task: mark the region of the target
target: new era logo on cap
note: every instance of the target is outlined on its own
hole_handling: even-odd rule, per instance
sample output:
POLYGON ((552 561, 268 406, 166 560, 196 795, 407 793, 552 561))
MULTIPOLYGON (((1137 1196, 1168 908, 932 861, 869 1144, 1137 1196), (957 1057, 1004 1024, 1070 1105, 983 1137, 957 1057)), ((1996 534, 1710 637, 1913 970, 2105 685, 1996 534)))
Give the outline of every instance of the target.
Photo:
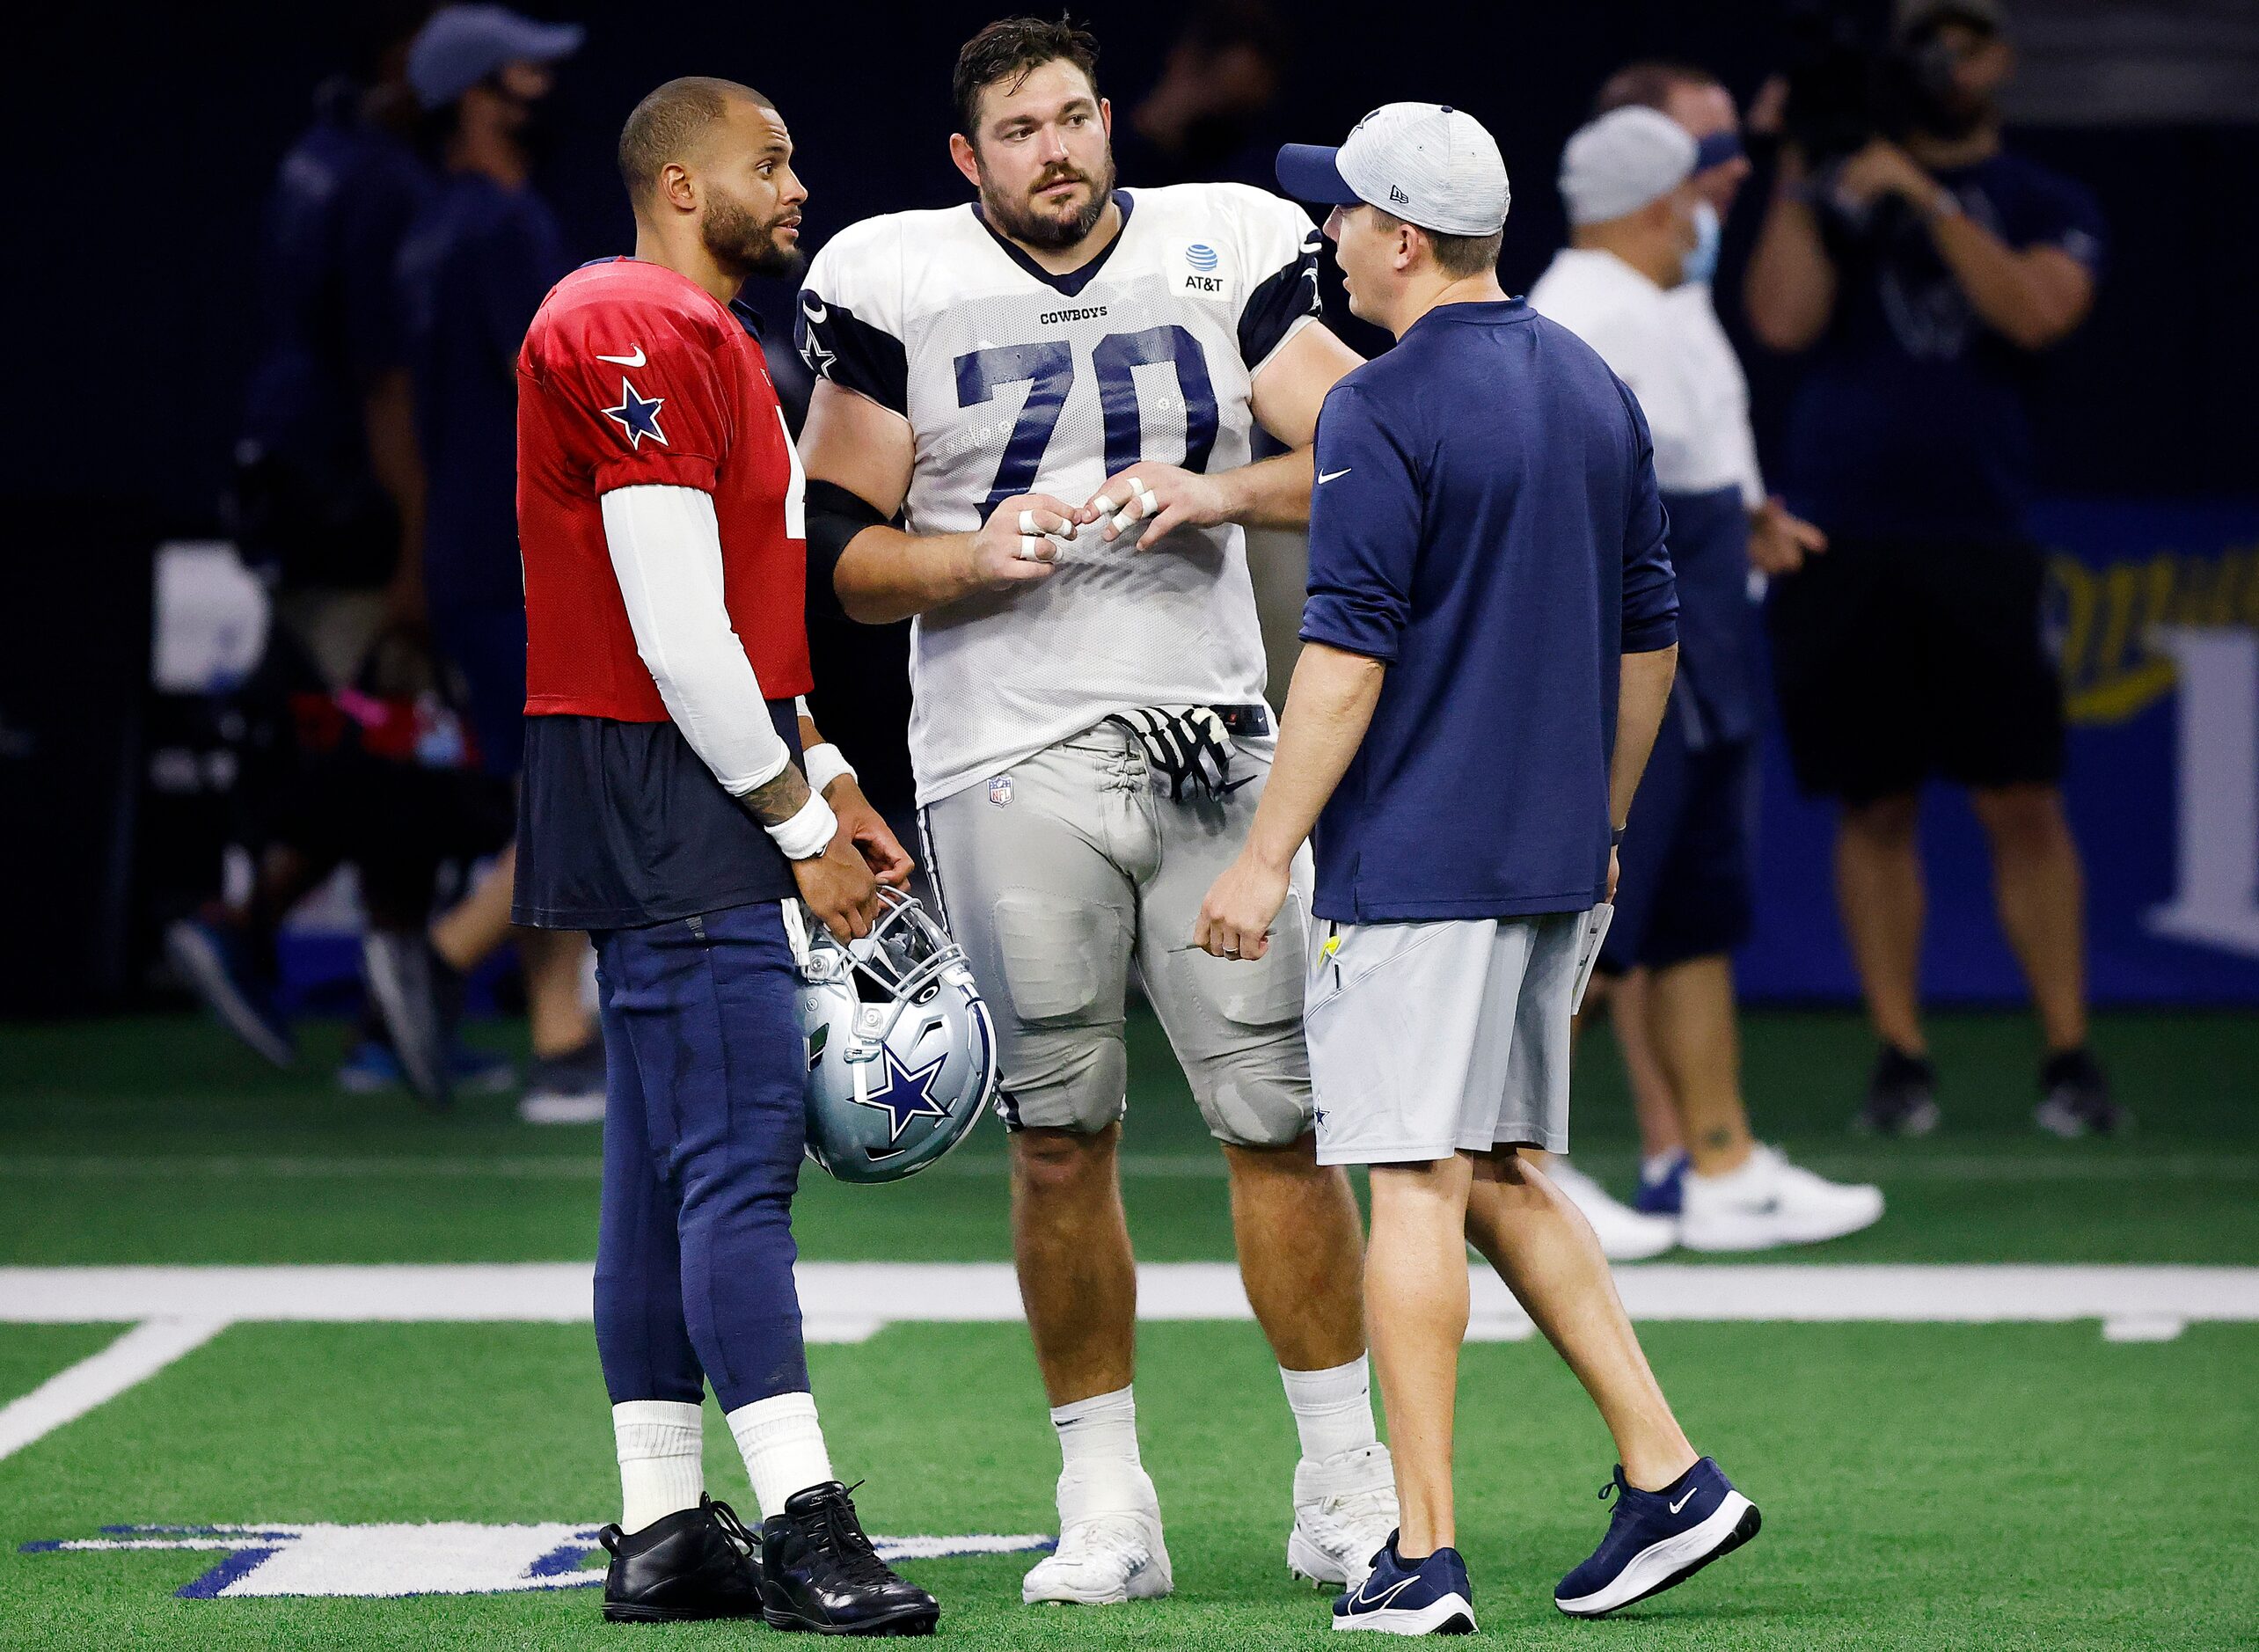
POLYGON ((1328 205, 1373 204, 1435 233, 1487 237, 1502 227, 1511 198, 1507 174, 1496 142, 1474 117, 1447 106, 1396 102, 1364 116, 1340 148, 1290 144, 1280 150, 1276 171, 1282 187, 1298 199, 1328 205))

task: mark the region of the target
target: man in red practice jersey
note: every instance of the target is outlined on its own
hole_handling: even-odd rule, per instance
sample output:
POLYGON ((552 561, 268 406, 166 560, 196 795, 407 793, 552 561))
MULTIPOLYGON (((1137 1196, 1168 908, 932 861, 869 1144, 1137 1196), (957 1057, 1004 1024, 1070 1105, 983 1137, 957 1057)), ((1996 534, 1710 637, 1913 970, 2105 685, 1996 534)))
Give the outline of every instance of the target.
POLYGON ((620 164, 638 219, 636 256, 586 266, 555 286, 536 318, 519 357, 519 515, 528 618, 528 729, 514 918, 525 925, 589 931, 597 948, 609 1072, 595 1318, 623 1475, 624 1518, 607 1530, 606 1617, 632 1620, 763 1614, 771 1625, 837 1633, 930 1633, 939 1605, 878 1561, 831 1467, 808 1387, 788 1218, 803 1149, 803 1045, 781 902, 796 895, 841 938, 868 932, 879 877, 903 881, 910 859, 859 793, 852 771, 808 721, 801 472, 739 287, 749 274, 793 269, 801 188, 783 120, 764 96, 732 82, 685 78, 662 86, 635 108, 620 138, 620 164), (699 1402, 710 1382, 741 1448, 764 1515, 757 1548, 731 1510, 703 1496, 699 1402))

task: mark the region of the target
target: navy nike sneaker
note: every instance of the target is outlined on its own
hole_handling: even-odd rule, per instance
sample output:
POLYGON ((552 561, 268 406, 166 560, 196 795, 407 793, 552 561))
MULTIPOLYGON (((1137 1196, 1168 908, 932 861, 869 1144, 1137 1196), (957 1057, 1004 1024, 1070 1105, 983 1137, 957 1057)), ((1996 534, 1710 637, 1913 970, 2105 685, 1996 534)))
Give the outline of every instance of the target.
POLYGON ((1673 1217, 1683 1214, 1685 1184, 1689 1169, 1689 1158, 1682 1151, 1668 1154, 1659 1165, 1655 1160, 1643 1160, 1633 1207, 1642 1214, 1673 1217))
POLYGON ((1473 1634, 1477 1627, 1472 1608, 1472 1588, 1463 1559, 1454 1548, 1442 1547, 1417 1561, 1407 1561, 1398 1553, 1399 1532, 1392 1531, 1385 1545, 1373 1556, 1372 1568, 1356 1590, 1339 1595, 1333 1604, 1333 1627, 1338 1631, 1371 1631, 1405 1635, 1473 1634))
POLYGON ((289 1069, 297 1058, 295 1037, 277 1003, 277 985, 271 970, 260 967, 243 932, 229 923, 198 917, 177 921, 167 927, 164 939, 164 954, 175 971, 223 1024, 247 1046, 276 1067, 289 1069))
POLYGON ((1563 1579, 1555 1592, 1555 1604, 1563 1613, 1580 1618, 1597 1618, 1672 1587, 1757 1535, 1761 1522, 1758 1509, 1730 1484, 1712 1458, 1705 1457, 1661 1492, 1647 1492, 1629 1486, 1619 1464, 1612 1482, 1599 1494, 1604 1501, 1613 1492, 1618 1499, 1609 1530, 1596 1553, 1563 1579))
MULTIPOLYGON (((351 1094, 368 1094, 405 1087, 409 1081, 392 1047, 379 1037, 362 1039, 349 1049, 334 1075, 339 1088, 351 1094)), ((508 1057, 457 1042, 450 1047, 448 1062, 457 1093, 499 1094, 517 1087, 516 1066, 508 1057)))

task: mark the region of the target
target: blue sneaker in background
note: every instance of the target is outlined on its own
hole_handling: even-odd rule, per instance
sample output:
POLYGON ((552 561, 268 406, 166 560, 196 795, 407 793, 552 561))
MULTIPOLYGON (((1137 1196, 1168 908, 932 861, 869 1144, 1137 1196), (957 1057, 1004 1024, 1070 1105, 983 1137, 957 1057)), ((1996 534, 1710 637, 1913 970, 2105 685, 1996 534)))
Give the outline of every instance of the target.
POLYGON ((1609 1530, 1594 1554, 1564 1578, 1555 1591, 1555 1604, 1563 1613, 1580 1618, 1598 1617, 1672 1587, 1757 1535, 1761 1522, 1758 1507, 1732 1487, 1713 1458, 1704 1457, 1670 1485, 1655 1493, 1630 1488, 1619 1464, 1612 1484, 1599 1494, 1605 1501, 1612 1491, 1618 1499, 1609 1530))
POLYGON ((181 979, 238 1038, 276 1067, 287 1069, 294 1065, 297 1053, 294 1034, 276 1004, 277 982, 254 965, 241 936, 229 925, 199 917, 174 922, 164 931, 164 947, 168 962, 181 979))
MULTIPOLYGON (((337 1071, 336 1078, 340 1088, 351 1093, 370 1093, 406 1086, 407 1078, 393 1049, 377 1038, 365 1038, 354 1047, 337 1071)), ((516 1082, 515 1066, 508 1057, 458 1044, 450 1051, 449 1059, 456 1090, 473 1093, 499 1093, 509 1090, 516 1082)))
POLYGON ((1674 1217, 1682 1215, 1685 1181, 1689 1167, 1689 1158, 1683 1152, 1670 1153, 1658 1173, 1650 1174, 1650 1161, 1642 1161, 1634 1207, 1643 1214, 1674 1217))
POLYGON ((1337 1597, 1333 1607, 1333 1627, 1338 1631, 1372 1631, 1404 1635, 1473 1634, 1476 1626, 1472 1607, 1472 1588, 1463 1560, 1455 1548, 1443 1547, 1415 1562, 1407 1562, 1397 1553, 1398 1534, 1393 1531, 1385 1545, 1373 1558, 1372 1569, 1356 1589, 1337 1597))

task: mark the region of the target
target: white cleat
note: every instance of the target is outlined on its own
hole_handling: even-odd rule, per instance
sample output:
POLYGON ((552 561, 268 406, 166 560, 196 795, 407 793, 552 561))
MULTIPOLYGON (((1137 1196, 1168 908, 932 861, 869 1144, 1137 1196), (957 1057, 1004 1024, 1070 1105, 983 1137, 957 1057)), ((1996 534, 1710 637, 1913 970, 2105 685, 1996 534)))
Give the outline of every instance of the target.
POLYGON ((1679 1242, 1679 1225, 1673 1218, 1641 1212, 1615 1200, 1592 1178, 1574 1167, 1566 1159, 1556 1157, 1547 1164, 1546 1173, 1556 1186, 1585 1217, 1599 1241, 1605 1255, 1612 1261, 1642 1261, 1663 1254, 1679 1242))
POLYGON ((1022 1602, 1101 1605, 1167 1596, 1173 1590, 1171 1563, 1163 1539, 1157 1494, 1143 1468, 1130 1469, 1138 1488, 1125 1505, 1118 1497, 1105 1500, 1113 1506, 1099 1506, 1090 1486, 1063 1473, 1057 1488, 1062 1533, 1056 1549, 1025 1575, 1022 1602))
POLYGON ((1878 1221, 1884 1210, 1883 1193, 1874 1186, 1834 1183, 1789 1162, 1778 1150, 1758 1144, 1743 1166, 1720 1176, 1705 1176, 1690 1172, 1685 1179, 1680 1236, 1687 1248, 1707 1252, 1741 1252, 1820 1242, 1857 1232, 1878 1221))
POLYGON ((1390 1453, 1385 1444, 1372 1444, 1321 1459, 1302 1458, 1294 1475, 1294 1522, 1287 1542, 1287 1559, 1291 1573, 1317 1585, 1356 1589, 1371 1571, 1373 1561, 1400 1522, 1390 1453))

